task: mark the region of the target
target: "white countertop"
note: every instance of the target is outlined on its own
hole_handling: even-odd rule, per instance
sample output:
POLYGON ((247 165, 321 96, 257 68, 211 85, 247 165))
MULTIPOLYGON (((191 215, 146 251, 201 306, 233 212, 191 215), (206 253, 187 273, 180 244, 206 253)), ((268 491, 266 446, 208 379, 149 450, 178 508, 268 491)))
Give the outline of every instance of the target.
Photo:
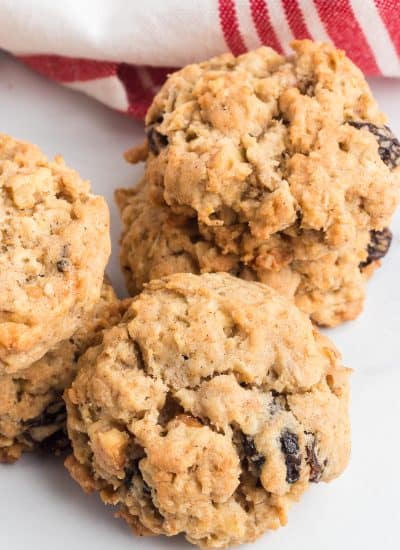
MULTIPOLYGON (((394 550, 400 548, 400 507, 398 500, 400 485, 400 434, 397 423, 400 418, 400 297, 400 217, 399 213, 392 226, 394 237, 391 249, 381 268, 369 284, 369 293, 364 313, 355 321, 328 332, 342 351, 346 365, 354 369, 352 380, 352 405, 353 449, 350 465, 341 478, 329 484, 317 484, 291 510, 288 526, 265 536, 255 544, 246 546, 255 550, 337 550, 341 548, 394 550)), ((122 159, 122 152, 143 139, 142 125, 108 109, 90 99, 49 82, 34 74, 7 56, 0 54, 0 131, 36 143, 49 155, 61 153, 69 164, 91 181, 95 191, 106 196, 112 212, 113 255, 108 271, 118 291, 123 293, 123 283, 118 264, 119 219, 113 201, 113 189, 131 185, 138 180, 142 168, 127 165, 122 159)), ((181 538, 134 538, 123 522, 113 519, 113 511, 101 504, 95 495, 86 496, 68 476, 60 460, 31 455, 26 456, 13 466, 0 466, 0 548, 6 550, 108 550, 190 548, 181 538)), ((400 80, 371 80, 374 93, 389 116, 392 129, 400 136, 400 80)))

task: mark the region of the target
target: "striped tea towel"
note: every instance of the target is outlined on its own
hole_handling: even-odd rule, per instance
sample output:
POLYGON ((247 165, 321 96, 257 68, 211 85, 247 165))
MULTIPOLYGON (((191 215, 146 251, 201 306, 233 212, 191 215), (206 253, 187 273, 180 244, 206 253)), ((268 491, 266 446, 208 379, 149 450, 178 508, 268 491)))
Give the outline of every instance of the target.
POLYGON ((284 53, 290 52, 289 44, 295 38, 307 38, 332 42, 339 48, 344 49, 352 60, 368 75, 400 76, 400 0, 144 0, 69 0, 65 2, 50 0, 1 0, 0 5, 0 47, 19 57, 22 61, 45 76, 75 89, 83 91, 117 110, 139 118, 143 117, 154 94, 171 71, 188 63, 199 61, 228 50, 237 55, 264 44, 284 53))

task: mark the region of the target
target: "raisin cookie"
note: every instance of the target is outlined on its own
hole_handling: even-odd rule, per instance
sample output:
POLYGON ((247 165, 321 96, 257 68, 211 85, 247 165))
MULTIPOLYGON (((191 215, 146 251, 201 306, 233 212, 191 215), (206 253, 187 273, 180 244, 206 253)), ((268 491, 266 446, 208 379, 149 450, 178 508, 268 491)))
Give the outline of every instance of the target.
POLYGON ((48 160, 36 146, 18 141, 0 134, 0 373, 12 373, 29 366, 61 341, 70 337, 77 329, 84 315, 92 309, 99 298, 105 268, 110 252, 109 221, 108 208, 103 198, 91 194, 89 183, 82 180, 76 172, 67 167, 61 158, 57 157, 52 161, 48 160))
POLYGON ((120 209, 124 229, 121 238, 120 260, 129 292, 134 295, 141 291, 145 282, 174 273, 184 272, 199 273, 224 271, 244 279, 258 281, 268 284, 292 300, 318 324, 334 325, 345 318, 353 318, 361 311, 365 295, 365 282, 376 266, 379 258, 390 242, 390 231, 375 232, 373 244, 368 244, 370 237, 365 231, 358 235, 356 251, 350 246, 335 250, 329 250, 316 240, 308 240, 306 254, 301 243, 292 252, 287 240, 273 237, 258 252, 268 259, 268 269, 263 261, 245 263, 237 252, 224 252, 212 239, 207 240, 201 233, 196 219, 177 214, 167 205, 153 202, 145 181, 135 188, 117 191, 116 198, 120 209), (368 259, 365 253, 368 246, 368 259), (290 257, 293 261, 288 265, 290 257))
POLYGON ((141 294, 134 299, 120 324, 103 332, 101 344, 91 348, 80 358, 78 375, 66 394, 68 431, 74 452, 65 462, 70 473, 86 491, 98 490, 104 502, 119 506, 119 513, 138 534, 184 534, 189 541, 204 548, 221 548, 254 540, 267 530, 286 524, 288 508, 312 482, 332 480, 342 472, 348 461, 350 446, 348 410, 348 374, 331 342, 317 331, 307 317, 289 301, 265 285, 244 281, 225 273, 200 275, 177 274, 149 283, 141 294))
POLYGON ((156 196, 178 214, 196 220, 201 234, 219 247, 223 254, 236 254, 244 265, 263 273, 270 283, 285 287, 288 276, 301 305, 318 323, 330 326, 355 317, 361 309, 363 291, 343 291, 335 274, 326 273, 328 289, 313 297, 313 287, 318 287, 308 261, 319 263, 321 257, 336 270, 334 256, 345 255, 348 268, 342 277, 355 288, 359 287, 358 265, 362 270, 368 260, 368 246, 374 247, 374 238, 386 230, 399 199, 400 179, 400 145, 388 128, 362 74, 343 53, 328 45, 305 40, 293 43, 294 55, 285 58, 268 48, 262 48, 235 58, 229 53, 199 64, 190 65, 171 75, 155 98, 146 118, 148 146, 130 154, 131 161, 146 159, 146 180, 156 196), (333 307, 332 292, 337 294, 338 308, 333 307), (313 311, 312 302, 322 302, 317 311, 313 311), (327 312, 323 312, 325 296, 327 312))
POLYGON ((100 331, 119 322, 123 309, 123 304, 117 298, 110 284, 106 281, 103 285, 100 299, 94 309, 74 335, 50 351, 42 358, 29 367, 20 371, 13 375, 9 374, 0 376, 0 462, 12 462, 18 459, 23 451, 30 450, 37 447, 56 451, 68 445, 68 440, 65 430, 65 406, 62 396, 64 389, 70 385, 76 373, 78 359, 88 347, 98 342, 100 331))

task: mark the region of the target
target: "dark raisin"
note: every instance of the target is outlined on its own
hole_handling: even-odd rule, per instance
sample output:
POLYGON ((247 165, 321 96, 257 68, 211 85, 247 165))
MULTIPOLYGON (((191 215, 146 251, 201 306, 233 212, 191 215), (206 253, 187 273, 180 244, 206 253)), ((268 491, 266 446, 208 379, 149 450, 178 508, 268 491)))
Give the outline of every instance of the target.
POLYGON ((319 462, 315 450, 315 446, 316 444, 314 436, 312 442, 306 445, 306 463, 310 466, 310 471, 309 480, 316 483, 320 481, 323 471, 323 466, 319 462))
POLYGON ((64 272, 68 271, 70 267, 70 263, 68 259, 67 258, 63 258, 58 261, 57 262, 56 266, 58 271, 63 273, 64 272))
POLYGON ((160 150, 168 145, 168 137, 160 132, 155 128, 155 123, 146 128, 146 133, 149 146, 151 152, 157 156, 160 150))
POLYGON ((287 472, 286 479, 287 483, 292 484, 298 481, 300 476, 300 472, 301 458, 292 456, 293 455, 288 455, 285 459, 286 466, 287 472))
POLYGON ((57 261, 56 265, 59 272, 65 272, 69 270, 70 268, 70 262, 68 258, 69 250, 69 245, 67 244, 62 247, 61 258, 57 261))
POLYGON ((370 242, 367 249, 368 253, 367 259, 359 265, 361 269, 367 266, 373 262, 377 261, 386 255, 390 247, 392 239, 392 233, 389 228, 386 228, 381 231, 377 231, 373 230, 370 233, 370 242))
POLYGON ((299 453, 298 436, 286 429, 281 435, 280 440, 282 453, 285 455, 286 472, 286 481, 291 484, 297 482, 300 476, 301 456, 299 453))
POLYGON ((265 462, 265 456, 258 452, 254 442, 254 439, 250 436, 243 434, 242 440, 243 450, 247 460, 249 468, 254 474, 259 475, 261 469, 265 462))
POLYGON ((388 126, 377 126, 369 122, 355 121, 350 121, 349 124, 358 129, 367 128, 375 137, 378 143, 378 152, 382 160, 389 168, 393 169, 400 164, 400 143, 388 126))
POLYGON ((295 434, 286 430, 281 436, 281 444, 282 450, 287 456, 287 454, 291 455, 296 454, 299 452, 298 440, 298 436, 295 434))

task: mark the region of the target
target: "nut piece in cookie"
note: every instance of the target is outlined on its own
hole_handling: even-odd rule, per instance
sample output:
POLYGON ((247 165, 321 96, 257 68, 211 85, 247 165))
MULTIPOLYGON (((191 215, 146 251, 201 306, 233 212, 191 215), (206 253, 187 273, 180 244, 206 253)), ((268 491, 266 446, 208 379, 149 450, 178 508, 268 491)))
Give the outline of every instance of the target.
POLYGON ((101 331, 112 326, 120 321, 125 305, 118 300, 109 282, 104 282, 100 299, 93 310, 88 314, 77 332, 71 337, 61 343, 29 367, 14 374, 5 374, 0 376, 0 462, 12 462, 19 458, 22 452, 34 449, 40 449, 56 453, 63 452, 70 446, 66 431, 66 419, 65 406, 62 396, 64 389, 70 385, 76 373, 78 360, 88 347, 99 341, 101 331))
POLYGON ((118 515, 126 520, 137 534, 184 534, 188 541, 203 548, 223 548, 254 540, 270 529, 275 529, 286 523, 288 510, 312 482, 332 480, 342 472, 348 461, 350 446, 348 407, 348 370, 341 365, 340 356, 329 340, 318 332, 307 317, 290 302, 267 286, 220 274, 177 274, 149 283, 133 301, 119 324, 103 332, 100 344, 90 348, 79 360, 77 377, 66 394, 68 431, 74 452, 65 462, 70 473, 86 491, 98 491, 103 501, 118 506, 118 515))
POLYGON ((81 179, 77 173, 66 166, 61 156, 50 161, 36 146, 0 134, 0 374, 11 374, 28 367, 63 340, 68 339, 79 327, 82 318, 92 309, 99 298, 105 268, 110 252, 109 221, 108 208, 104 199, 91 193, 89 183, 81 179))

